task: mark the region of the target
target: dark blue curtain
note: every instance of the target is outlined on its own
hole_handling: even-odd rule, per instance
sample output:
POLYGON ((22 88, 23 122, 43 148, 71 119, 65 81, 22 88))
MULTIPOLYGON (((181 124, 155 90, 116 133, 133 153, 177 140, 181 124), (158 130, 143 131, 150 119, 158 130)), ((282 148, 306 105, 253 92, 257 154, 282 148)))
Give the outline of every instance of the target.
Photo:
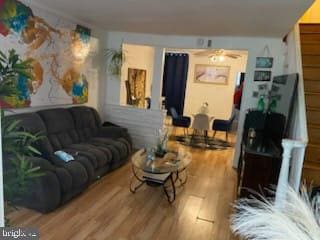
POLYGON ((189 58, 188 54, 174 53, 166 53, 165 58, 162 95, 166 99, 165 104, 167 111, 170 116, 170 107, 174 107, 179 115, 183 115, 185 95, 188 73, 189 58))

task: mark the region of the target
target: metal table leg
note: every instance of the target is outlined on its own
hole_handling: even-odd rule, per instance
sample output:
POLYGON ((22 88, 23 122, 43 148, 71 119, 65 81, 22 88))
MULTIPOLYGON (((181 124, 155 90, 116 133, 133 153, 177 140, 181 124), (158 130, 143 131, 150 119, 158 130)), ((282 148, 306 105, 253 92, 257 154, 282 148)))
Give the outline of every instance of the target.
POLYGON ((176 192, 175 183, 173 179, 173 174, 171 173, 169 178, 170 180, 171 185, 173 193, 173 195, 171 198, 170 195, 165 185, 166 181, 163 185, 163 189, 167 197, 167 199, 170 204, 174 202, 176 197, 176 192))
MULTIPOLYGON (((170 175, 163 183, 158 185, 159 186, 163 185, 162 186, 163 189, 166 195, 167 199, 169 203, 173 203, 175 201, 176 197, 176 183, 179 179, 180 184, 179 187, 184 185, 187 181, 188 178, 187 169, 185 168, 181 170, 170 174, 170 175), (184 173, 185 171, 185 178, 181 177, 181 174, 184 173), (170 184, 169 189, 165 184, 169 182, 170 184), (174 177, 175 174, 175 179, 174 177)), ((132 169, 133 175, 131 179, 130 186, 130 190, 133 194, 147 182, 146 180, 138 176, 137 172, 134 166, 132 164, 132 169), (135 185, 134 182, 135 182, 138 181, 138 184, 135 185)))
POLYGON ((132 164, 132 169, 133 175, 130 182, 130 191, 133 193, 135 193, 139 188, 143 186, 146 182, 145 180, 140 178, 137 174, 134 166, 132 164), (132 186, 135 184, 133 184, 135 180, 138 180, 139 184, 135 186, 132 186))

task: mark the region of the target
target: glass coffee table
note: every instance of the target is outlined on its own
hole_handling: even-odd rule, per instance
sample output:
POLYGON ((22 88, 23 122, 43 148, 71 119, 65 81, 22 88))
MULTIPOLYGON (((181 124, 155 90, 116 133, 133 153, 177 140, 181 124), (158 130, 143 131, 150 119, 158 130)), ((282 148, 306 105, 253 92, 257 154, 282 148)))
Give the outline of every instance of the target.
POLYGON ((145 149, 141 149, 132 155, 132 168, 133 176, 130 183, 130 190, 133 194, 142 186, 145 184, 149 186, 156 187, 162 187, 165 193, 169 203, 174 202, 176 197, 176 187, 184 185, 187 181, 187 168, 191 162, 192 158, 192 154, 187 151, 180 150, 176 152, 174 151, 169 151, 162 157, 156 157, 152 160, 148 160, 147 152, 145 149))

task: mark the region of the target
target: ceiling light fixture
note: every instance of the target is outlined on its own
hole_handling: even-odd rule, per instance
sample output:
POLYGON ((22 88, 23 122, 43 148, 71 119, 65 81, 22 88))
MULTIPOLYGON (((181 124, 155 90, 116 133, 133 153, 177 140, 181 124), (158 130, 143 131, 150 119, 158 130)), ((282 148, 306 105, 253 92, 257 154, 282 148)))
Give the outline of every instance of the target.
POLYGON ((225 60, 225 56, 222 55, 218 56, 214 55, 210 58, 212 62, 223 62, 225 60))
POLYGON ((219 61, 222 62, 225 60, 225 57, 222 55, 219 56, 219 61))

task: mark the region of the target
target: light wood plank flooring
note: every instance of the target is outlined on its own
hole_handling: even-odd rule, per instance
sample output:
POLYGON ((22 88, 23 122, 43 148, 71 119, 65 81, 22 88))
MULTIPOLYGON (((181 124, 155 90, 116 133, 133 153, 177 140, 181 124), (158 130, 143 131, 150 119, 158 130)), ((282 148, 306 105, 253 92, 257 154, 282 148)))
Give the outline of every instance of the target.
MULTIPOLYGON (((185 147, 193 153, 193 160, 189 168, 189 178, 187 183, 184 187, 179 189, 176 201, 171 206, 167 201, 161 188, 152 188, 144 186, 133 195, 129 190, 129 184, 131 176, 131 167, 130 163, 104 177, 75 199, 51 213, 45 215, 26 209, 21 209, 12 213, 9 217, 13 226, 20 226, 37 227, 40 231, 41 239, 50 240, 63 240, 67 239, 78 240, 87 239, 110 240, 194 240, 229 240, 233 239, 229 229, 229 217, 231 210, 231 205, 235 198, 236 178, 236 171, 232 168, 233 148, 221 151, 217 151, 198 149, 193 149, 185 147)), ((229 138, 234 142, 235 136, 229 138)), ((169 143, 173 145, 182 146, 175 143, 169 143)))

